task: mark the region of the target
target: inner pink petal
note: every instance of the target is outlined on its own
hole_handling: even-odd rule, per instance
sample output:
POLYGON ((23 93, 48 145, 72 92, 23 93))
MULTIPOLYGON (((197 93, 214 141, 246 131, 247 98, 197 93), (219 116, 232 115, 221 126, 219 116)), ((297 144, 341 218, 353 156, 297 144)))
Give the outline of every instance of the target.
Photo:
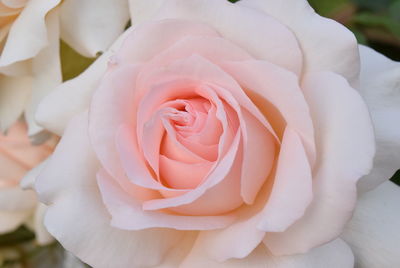
MULTIPOLYGON (((191 133, 191 135, 183 135, 188 141, 195 142, 206 145, 214 145, 218 143, 223 130, 220 122, 216 116, 216 109, 214 105, 213 105, 206 116, 205 114, 204 117, 205 121, 201 130, 196 133, 191 133)), ((179 130, 179 134, 187 134, 186 132, 180 131, 179 130)), ((201 115, 198 117, 203 118, 203 116, 201 115)))
POLYGON ((192 189, 198 186, 203 180, 209 172, 213 164, 212 162, 206 162, 190 164, 172 160, 167 157, 160 155, 160 175, 164 183, 171 188, 176 189, 192 189))

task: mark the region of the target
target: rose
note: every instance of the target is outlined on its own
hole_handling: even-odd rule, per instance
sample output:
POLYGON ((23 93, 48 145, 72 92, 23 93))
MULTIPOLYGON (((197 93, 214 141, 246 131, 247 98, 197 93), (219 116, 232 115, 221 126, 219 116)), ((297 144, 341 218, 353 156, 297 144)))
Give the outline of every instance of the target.
MULTIPOLYGON (((359 76, 359 49, 353 35, 341 25, 316 15, 305 1, 273 1, 243 0, 234 5, 225 1, 187 0, 168 1, 158 10, 148 6, 146 22, 127 31, 114 46, 79 77, 62 85, 42 102, 36 117, 48 129, 64 135, 51 160, 37 179, 35 187, 42 201, 50 205, 45 221, 50 232, 70 251, 94 267, 208 267, 288 267, 353 267, 354 258, 350 248, 339 238, 355 207, 357 181, 370 170, 374 149, 372 126, 366 106, 357 91, 359 79, 363 88, 359 91, 367 96, 371 90, 390 92, 395 95, 399 75, 397 69, 387 76, 371 75, 364 77, 376 63, 395 69, 399 64, 388 63, 375 53, 363 48, 363 73, 359 76)), ((354 231, 346 230, 344 237, 352 246, 358 262, 368 262, 380 265, 379 250, 375 256, 365 253, 370 251, 354 234, 367 226, 376 232, 380 247, 384 248, 391 266, 396 264, 396 250, 389 244, 396 239, 380 235, 399 221, 397 216, 384 227, 361 219, 370 213, 357 213, 356 221, 351 223, 354 231)), ((370 106, 384 113, 383 120, 391 120, 397 111, 393 101, 379 94, 370 106)), ((392 142, 392 150, 398 150, 398 129, 396 125, 376 124, 377 133, 390 132, 392 136, 377 135, 379 142, 392 142)), ((398 189, 386 184, 378 199, 398 198, 398 189)), ((362 196, 358 211, 368 210, 369 194, 362 196)), ((372 187, 381 178, 371 177, 363 185, 372 187)), ((398 167, 382 159, 386 154, 380 154, 376 161, 388 163, 391 169, 398 167)), ((398 151, 392 155, 399 159, 398 151)))
POLYGON ((121 34, 129 18, 127 8, 128 0, 108 1, 76 0, 53 1, 43 0, 0 0, 0 131, 5 131, 24 113, 29 126, 30 137, 40 132, 41 128, 35 123, 33 116, 39 102, 52 89, 61 83, 61 72, 59 54, 59 41, 60 37, 81 54, 92 58, 97 54, 107 49, 112 42, 121 34), (95 6, 96 12, 92 12, 95 6))
POLYGON ((22 224, 26 223, 30 226, 32 221, 36 235, 37 241, 42 244, 46 244, 52 240, 42 225, 42 216, 45 209, 44 205, 38 203, 35 193, 32 190, 24 191, 19 186, 21 180, 32 168, 36 167, 44 161, 52 152, 57 141, 55 137, 48 139, 47 142, 41 145, 32 145, 27 135, 27 125, 22 122, 17 122, 11 127, 6 135, 0 134, 0 213, 0 233, 6 233, 14 230, 22 224))

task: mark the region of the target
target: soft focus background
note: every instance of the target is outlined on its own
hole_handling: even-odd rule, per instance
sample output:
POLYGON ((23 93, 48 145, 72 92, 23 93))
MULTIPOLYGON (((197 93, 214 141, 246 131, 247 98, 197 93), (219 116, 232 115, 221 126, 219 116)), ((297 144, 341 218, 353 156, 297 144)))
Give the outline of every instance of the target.
MULTIPOLYGON (((352 30, 360 43, 367 45, 382 53, 388 57, 394 60, 400 61, 400 0, 309 0, 310 4, 314 7, 319 14, 336 20, 352 30)), ((71 256, 65 253, 60 245, 56 243, 42 247, 37 246, 34 239, 34 235, 27 227, 22 227, 12 233, 4 235, 0 235, 0 268, 12 268, 16 267, 27 268, 35 267, 46 268, 77 268, 81 265, 71 262, 70 258, 68 262, 63 262, 66 256, 71 256)), ((79 55, 63 42, 61 42, 61 54, 63 74, 63 79, 68 80, 76 76, 84 70, 94 59, 85 58, 79 55)), ((400 185, 400 170, 393 176, 392 180, 400 185)), ((235 2, 238 0, 229 0, 235 2)))

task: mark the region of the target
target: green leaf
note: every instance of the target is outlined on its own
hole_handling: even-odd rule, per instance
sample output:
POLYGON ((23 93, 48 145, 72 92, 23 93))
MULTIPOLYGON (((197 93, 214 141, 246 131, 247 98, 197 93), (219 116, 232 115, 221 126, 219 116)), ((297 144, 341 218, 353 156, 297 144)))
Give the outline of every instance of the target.
POLYGON ((400 168, 393 176, 391 179, 391 181, 392 181, 398 185, 400 186, 400 168))
POLYGON ((29 241, 33 240, 35 237, 34 233, 23 226, 22 226, 13 232, 1 235, 0 236, 0 247, 7 247, 12 246, 29 241))
POLYGON ((336 1, 328 0, 309 0, 309 4, 315 9, 317 13, 323 16, 329 17, 338 11, 343 8, 348 4, 349 4, 349 0, 334 0, 336 1))
POLYGON ((367 45, 368 43, 367 37, 359 30, 353 27, 348 28, 352 31, 356 38, 359 44, 367 45))
POLYGON ((368 12, 362 12, 353 17, 353 21, 358 24, 362 26, 373 27, 379 27, 384 29, 390 32, 396 36, 400 37, 400 22, 398 22, 392 18, 388 16, 375 14, 368 12))
MULTIPOLYGON (((390 4, 391 4, 392 0, 353 0, 351 1, 359 6, 359 7, 376 11, 381 10, 386 10, 390 4)), ((333 1, 335 0, 331 0, 333 1)))
POLYGON ((391 17, 392 18, 397 21, 400 22, 400 0, 396 0, 390 5, 389 9, 389 13, 391 17))
POLYGON ((61 64, 63 80, 64 81, 71 79, 75 77, 84 71, 95 59, 96 58, 87 58, 79 54, 64 42, 62 40, 60 44, 61 64))

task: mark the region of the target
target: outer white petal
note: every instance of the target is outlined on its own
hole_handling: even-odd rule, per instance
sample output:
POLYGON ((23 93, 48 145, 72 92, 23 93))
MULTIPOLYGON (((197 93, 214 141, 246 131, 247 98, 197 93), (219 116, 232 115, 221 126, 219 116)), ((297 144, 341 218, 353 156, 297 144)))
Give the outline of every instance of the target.
POLYGON ((47 163, 49 158, 47 159, 32 169, 24 176, 20 183, 21 188, 25 190, 32 189, 34 189, 34 184, 37 176, 40 174, 47 163))
POLYGON ((73 48, 83 55, 89 57, 95 57, 97 53, 106 51, 109 47, 118 37, 123 31, 129 19, 129 13, 127 0, 65 0, 61 6, 61 37, 73 48))
POLYGON ((48 45, 43 49, 39 53, 36 57, 32 59, 32 70, 33 74, 32 93, 29 103, 26 108, 25 113, 25 118, 28 124, 28 135, 32 136, 37 134, 44 129, 42 127, 38 126, 34 119, 34 115, 41 100, 50 93, 50 91, 57 87, 62 81, 61 67, 59 53, 59 25, 58 10, 54 9, 47 14, 46 19, 47 33, 48 45))
POLYGON ((252 7, 261 10, 275 18, 287 26, 296 36, 303 52, 305 64, 305 68, 304 72, 331 71, 340 74, 349 80, 352 85, 356 85, 359 73, 359 57, 356 38, 347 28, 333 20, 322 17, 315 13, 306 0, 240 0, 238 4, 252 7))
POLYGON ((36 115, 36 119, 38 123, 47 129, 57 134, 61 135, 72 117, 84 111, 88 108, 93 91, 95 90, 109 63, 110 58, 120 46, 123 41, 130 30, 127 30, 124 34, 120 36, 110 49, 100 57, 86 70, 81 74, 79 76, 64 83, 59 86, 40 103, 36 115))
POLYGON ((377 142, 377 151, 372 172, 359 181, 358 189, 364 192, 372 189, 391 177, 400 167, 400 63, 391 60, 369 48, 364 46, 360 46, 361 63, 360 92, 366 101, 371 113, 372 119, 374 124, 377 142))
POLYGON ((29 77, 24 77, 16 78, 0 75, 0 131, 3 132, 7 130, 22 114, 24 109, 28 102, 31 94, 31 89, 32 79, 29 77))
POLYGON ((155 19, 181 19, 204 23, 212 27, 225 39, 231 41, 245 50, 257 59, 265 60, 289 70, 300 75, 303 64, 303 59, 300 47, 293 32, 280 22, 260 11, 255 9, 230 3, 225 0, 168 0, 156 13, 155 19))
MULTIPOLYGON (((41 203, 38 203, 34 211, 33 220, 30 227, 34 231, 36 236, 36 240, 39 245, 46 245, 54 241, 54 239, 48 232, 44 224, 44 216, 47 209, 47 206, 41 203)), ((43 170, 47 163, 48 163, 49 159, 47 159, 41 163, 27 173, 21 181, 20 186, 24 189, 33 189, 36 178, 43 170)))
POLYGON ((39 203, 34 214, 33 224, 33 228, 35 233, 37 243, 40 245, 46 245, 51 243, 55 240, 54 239, 48 231, 44 225, 44 217, 47 210, 47 206, 41 203, 39 203))
POLYGON ((137 0, 129 0, 129 8, 131 19, 132 25, 136 25, 136 24, 146 20, 147 19, 152 17, 162 5, 166 0, 153 0, 149 1, 137 0))
POLYGON ((45 225, 50 233, 67 249, 84 261, 95 267, 143 267, 157 265, 162 262, 164 255, 183 238, 184 232, 168 229, 151 229, 140 231, 124 231, 110 226, 110 217, 101 199, 96 182, 96 173, 98 169, 98 163, 90 145, 87 133, 87 112, 71 120, 70 124, 51 159, 37 179, 35 187, 42 201, 46 201, 49 205, 45 218, 45 225))
POLYGON ((27 210, 34 209, 36 205, 36 196, 34 192, 30 190, 23 191, 19 186, 10 188, 0 189, 0 211, 22 211, 27 210))
POLYGON ((16 229, 28 219, 32 213, 32 210, 24 210, 20 211, 0 211, 0 234, 10 232, 16 229))
POLYGON ((47 13, 61 2, 61 0, 55 0, 51 1, 45 0, 30 0, 11 27, 6 43, 0 57, 0 67, 6 66, 17 62, 31 58, 38 54, 41 49, 48 44, 46 25, 45 22, 45 17, 47 13))
POLYGON ((206 267, 219 268, 242 268, 246 267, 251 268, 319 268, 350 268, 354 267, 354 257, 348 245, 338 238, 337 240, 316 248, 305 254, 278 257, 274 256, 262 245, 255 249, 251 255, 243 259, 232 259, 222 263, 219 263, 206 258, 203 252, 204 249, 201 240, 197 241, 194 247, 188 256, 179 267, 184 268, 202 268, 206 267))
POLYGON ((389 268, 394 267, 400 267, 400 231, 399 233, 400 219, 399 207, 400 201, 400 187, 389 181, 384 183, 377 188, 367 193, 362 194, 360 198, 352 220, 350 222, 343 233, 342 238, 351 246, 356 258, 356 267, 365 268, 385 267, 389 268))

